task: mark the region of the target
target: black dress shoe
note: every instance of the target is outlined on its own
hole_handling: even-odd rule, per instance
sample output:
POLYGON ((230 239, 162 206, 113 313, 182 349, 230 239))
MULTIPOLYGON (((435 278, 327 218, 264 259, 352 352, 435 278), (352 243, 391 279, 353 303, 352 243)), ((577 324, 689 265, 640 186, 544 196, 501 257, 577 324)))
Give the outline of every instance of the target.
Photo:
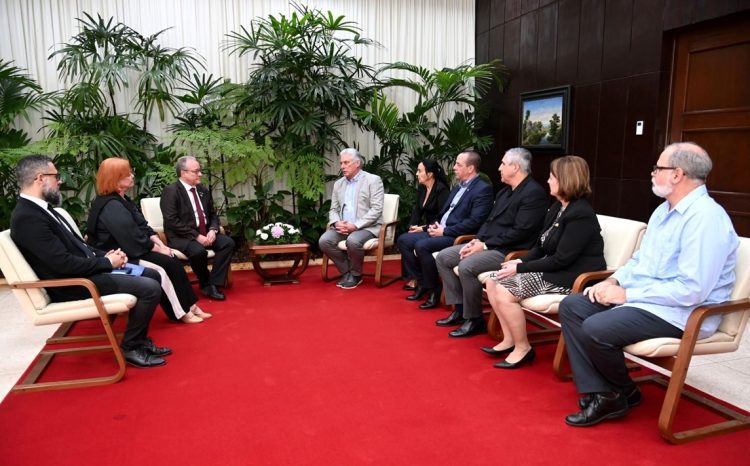
MULTIPOLYGON (((636 384, 626 395, 627 404, 629 408, 635 407, 641 403, 643 398, 642 393, 636 384)), ((591 394, 591 393, 583 396, 579 401, 579 406, 581 410, 585 410, 594 398, 596 394, 591 394)))
POLYGON ((597 393, 592 398, 586 408, 577 413, 569 415, 565 418, 565 422, 569 425, 579 427, 585 427, 594 425, 607 419, 613 419, 625 416, 629 410, 627 399, 622 393, 607 394, 597 393))
POLYGON ((448 333, 450 337, 467 337, 478 334, 486 332, 486 324, 483 317, 475 318, 467 320, 458 328, 448 333))
POLYGON ((439 306, 441 293, 442 289, 438 289, 430 292, 426 301, 418 306, 419 308, 424 310, 429 309, 435 308, 439 306))
POLYGON ((341 287, 343 283, 344 283, 348 280, 349 280, 350 275, 347 271, 347 273, 342 274, 341 278, 336 284, 337 287, 341 287))
POLYGON ((341 283, 340 287, 343 289, 353 289, 360 285, 363 281, 361 277, 362 276, 357 276, 350 274, 349 273, 348 279, 341 283))
POLYGON ((215 285, 209 285, 201 289, 201 292, 203 295, 213 299, 221 301, 225 300, 225 296, 217 289, 215 285))
POLYGON ((438 326, 444 327, 451 326, 456 326, 461 324, 465 321, 462 315, 462 311, 454 310, 448 317, 438 320, 434 323, 438 326))
POLYGON ((417 286, 417 287, 413 294, 406 297, 406 300, 413 301, 421 299, 422 297, 430 292, 430 290, 417 286))
POLYGON ((124 359, 127 363, 140 368, 146 368, 160 366, 166 364, 165 360, 159 357, 149 353, 145 347, 142 347, 123 352, 124 359))
POLYGON ((495 368, 508 369, 516 369, 521 367, 525 364, 530 364, 535 358, 536 354, 534 348, 531 348, 518 362, 512 363, 505 361, 499 362, 494 365, 495 368))
POLYGON ((495 350, 494 347, 480 347, 481 350, 486 353, 493 356, 497 356, 501 355, 506 354, 513 351, 515 349, 515 345, 510 347, 502 350, 495 350))
POLYGON ((171 349, 167 347, 157 347, 153 342, 151 338, 147 338, 146 344, 143 345, 143 348, 150 354, 155 356, 159 356, 159 357, 168 355, 172 353, 171 349))

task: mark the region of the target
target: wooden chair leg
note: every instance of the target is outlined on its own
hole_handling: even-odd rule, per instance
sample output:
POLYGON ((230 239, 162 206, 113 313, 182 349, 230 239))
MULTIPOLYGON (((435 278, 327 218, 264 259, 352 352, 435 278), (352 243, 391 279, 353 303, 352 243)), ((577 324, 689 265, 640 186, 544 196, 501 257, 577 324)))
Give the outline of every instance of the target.
POLYGON ((553 361, 553 369, 557 377, 562 380, 572 380, 572 372, 570 368, 565 347, 565 342, 563 334, 560 333, 553 361))
MULTIPOLYGON (((115 383, 122 379, 126 370, 125 360, 114 332, 108 315, 103 315, 101 319, 109 345, 91 346, 44 350, 40 354, 38 359, 24 379, 10 390, 16 392, 27 392, 62 389, 85 387, 115 383), (99 352, 113 351, 118 367, 117 372, 109 376, 46 382, 37 382, 56 355, 76 355, 99 352)), ((69 339, 60 343, 70 343, 69 339)))

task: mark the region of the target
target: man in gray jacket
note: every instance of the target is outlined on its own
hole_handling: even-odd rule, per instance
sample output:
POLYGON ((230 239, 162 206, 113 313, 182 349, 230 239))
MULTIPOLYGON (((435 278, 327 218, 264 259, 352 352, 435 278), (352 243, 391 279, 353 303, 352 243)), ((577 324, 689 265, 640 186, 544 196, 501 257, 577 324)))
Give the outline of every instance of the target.
POLYGON ((319 244, 322 251, 331 258, 342 275, 342 279, 336 284, 339 288, 352 289, 362 283, 362 272, 365 253, 363 247, 368 240, 376 237, 383 222, 384 189, 381 177, 361 170, 364 160, 355 148, 347 148, 340 152, 340 168, 343 175, 334 185, 329 216, 328 228, 320 237, 319 244), (338 248, 338 242, 346 240, 347 249, 344 251, 338 248))

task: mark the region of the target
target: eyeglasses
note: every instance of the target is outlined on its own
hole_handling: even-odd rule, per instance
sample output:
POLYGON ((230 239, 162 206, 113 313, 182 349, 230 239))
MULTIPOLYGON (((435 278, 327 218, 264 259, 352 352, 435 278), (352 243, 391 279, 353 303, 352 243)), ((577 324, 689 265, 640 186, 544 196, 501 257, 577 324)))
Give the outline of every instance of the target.
POLYGON ((42 173, 39 175, 44 176, 54 176, 57 182, 61 180, 61 175, 58 171, 58 173, 42 173))
POLYGON ((184 169, 184 171, 189 172, 195 174, 201 174, 202 172, 202 170, 200 169, 192 170, 184 169))
POLYGON ((664 166, 654 165, 652 169, 652 172, 657 172, 661 170, 673 170, 677 168, 678 167, 674 167, 664 166))

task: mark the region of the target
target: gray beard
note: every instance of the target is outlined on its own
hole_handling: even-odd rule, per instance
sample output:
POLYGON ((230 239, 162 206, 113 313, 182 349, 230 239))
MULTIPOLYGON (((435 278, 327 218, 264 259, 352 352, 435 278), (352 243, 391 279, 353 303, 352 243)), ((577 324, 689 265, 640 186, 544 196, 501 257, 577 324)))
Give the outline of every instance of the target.
POLYGON ((54 206, 60 205, 61 201, 61 194, 59 190, 55 191, 47 189, 43 189, 42 195, 44 200, 48 203, 54 206))

